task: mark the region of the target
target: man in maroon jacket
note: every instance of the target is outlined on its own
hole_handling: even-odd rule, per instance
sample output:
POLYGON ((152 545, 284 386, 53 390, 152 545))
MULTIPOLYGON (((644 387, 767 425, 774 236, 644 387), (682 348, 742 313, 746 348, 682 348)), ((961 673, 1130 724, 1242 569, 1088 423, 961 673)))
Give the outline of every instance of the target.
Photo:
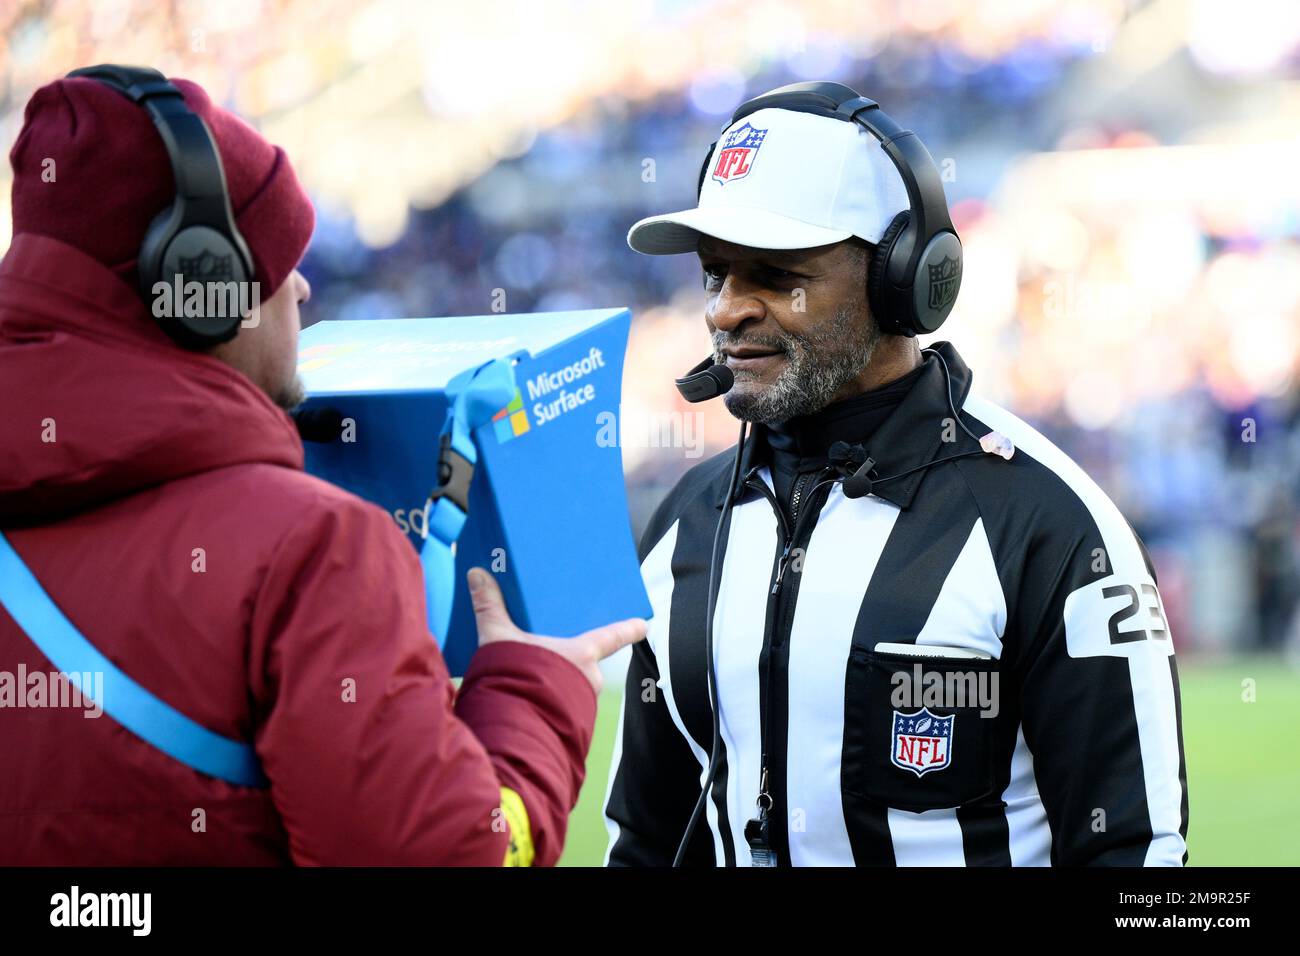
MULTIPOLYGON (((182 350, 162 332, 134 287, 137 255, 148 223, 174 198, 173 176, 163 144, 144 109, 92 79, 55 81, 34 94, 13 151, 13 242, 0 269, 0 529, 58 608, 114 664, 155 696, 217 735, 252 742, 270 787, 241 787, 198 773, 91 708, 31 707, 0 697, 0 864, 497 864, 557 861, 593 731, 599 659, 644 635, 644 621, 624 621, 566 641, 527 635, 512 625, 490 574, 470 574, 481 645, 458 693, 428 630, 420 565, 413 550, 383 510, 303 473, 303 447, 285 410, 301 397, 295 371, 298 307, 310 290, 295 267, 309 240, 315 215, 284 154, 190 83, 176 80, 190 109, 205 119, 221 154, 236 222, 249 246, 263 296, 259 323, 207 353, 182 350)), ((0 673, 38 675, 56 669, 0 607, 0 673)))

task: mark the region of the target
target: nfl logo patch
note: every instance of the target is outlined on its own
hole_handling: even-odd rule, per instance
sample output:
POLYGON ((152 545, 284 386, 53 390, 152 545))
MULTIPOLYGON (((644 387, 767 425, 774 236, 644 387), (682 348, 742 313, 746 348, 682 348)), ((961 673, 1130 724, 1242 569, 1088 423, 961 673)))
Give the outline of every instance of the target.
POLYGON ((946 256, 940 264, 928 266, 930 289, 928 305, 930 309, 939 309, 949 306, 956 297, 961 275, 961 264, 957 259, 946 256))
POLYGON ((893 717, 893 726, 891 760, 894 766, 914 772, 919 778, 928 772, 943 769, 950 765, 955 716, 939 717, 933 714, 926 707, 913 713, 906 714, 895 711, 893 717))
POLYGON ((748 122, 725 136, 720 143, 712 175, 713 180, 723 184, 746 177, 751 170, 758 151, 766 137, 768 130, 754 128, 748 122))
POLYGON ((197 256, 191 258, 179 257, 179 269, 188 281, 230 281, 233 277, 231 262, 231 256, 217 256, 205 249, 197 256))

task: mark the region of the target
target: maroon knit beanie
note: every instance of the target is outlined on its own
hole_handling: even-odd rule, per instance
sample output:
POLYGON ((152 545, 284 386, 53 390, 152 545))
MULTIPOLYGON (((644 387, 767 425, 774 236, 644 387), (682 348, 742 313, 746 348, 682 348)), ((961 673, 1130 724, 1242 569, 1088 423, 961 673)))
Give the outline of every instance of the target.
MULTIPOLYGON (((65 242, 105 264, 134 288, 138 288, 137 259, 145 231, 155 216, 174 200, 174 179, 166 149, 148 112, 112 88, 89 78, 59 79, 37 90, 26 106, 24 124, 9 157, 13 168, 12 207, 13 234, 33 233, 65 242)), ((314 211, 283 150, 267 142, 253 128, 232 113, 212 103, 203 88, 185 79, 172 79, 190 109, 205 120, 218 146, 237 225, 250 249, 263 300, 270 298, 300 261, 314 228, 314 211)))

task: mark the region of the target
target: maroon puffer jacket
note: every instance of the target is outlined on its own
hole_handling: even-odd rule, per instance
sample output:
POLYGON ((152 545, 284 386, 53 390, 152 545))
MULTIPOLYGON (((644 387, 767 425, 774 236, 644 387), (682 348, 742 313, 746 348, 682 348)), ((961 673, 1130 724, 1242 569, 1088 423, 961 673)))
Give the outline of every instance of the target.
MULTIPOLYGON (((413 550, 384 511, 302 472, 303 450, 290 419, 241 374, 212 358, 178 350, 155 328, 133 290, 84 253, 48 238, 19 234, 0 266, 0 527, 57 605, 94 645, 152 693, 217 734, 252 741, 272 786, 264 790, 235 787, 181 765, 105 716, 89 720, 80 709, 0 707, 0 864, 501 864, 511 836, 500 812, 501 785, 519 792, 528 814, 539 865, 556 861, 580 786, 595 715, 595 695, 576 667, 549 651, 511 641, 482 648, 457 693, 427 627, 420 566, 413 550)), ((0 671, 49 673, 52 665, 0 609, 0 671)))

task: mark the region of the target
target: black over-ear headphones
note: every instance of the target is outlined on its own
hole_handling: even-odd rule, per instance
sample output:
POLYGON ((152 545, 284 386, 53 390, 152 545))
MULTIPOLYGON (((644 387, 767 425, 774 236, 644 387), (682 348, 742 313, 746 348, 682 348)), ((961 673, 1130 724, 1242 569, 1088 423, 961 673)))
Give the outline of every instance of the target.
MULTIPOLYGON (((962 247, 951 220, 939 173, 929 152, 912 131, 904 130, 873 101, 842 84, 824 81, 790 84, 745 102, 736 109, 723 131, 757 110, 774 108, 809 113, 854 123, 871 133, 896 167, 906 187, 911 211, 898 212, 879 241, 868 272, 868 303, 885 333, 913 336, 936 331, 951 312, 959 290, 962 271, 962 247)), ((715 140, 701 166, 696 195, 702 192, 710 161, 717 145, 715 140)))
POLYGON ((230 340, 237 334, 242 318, 238 304, 248 302, 246 291, 254 276, 251 254, 235 222, 219 152, 205 121, 187 107, 180 90, 155 69, 103 64, 71 71, 67 76, 94 79, 125 95, 147 111, 158 129, 172 166, 176 193, 174 201, 149 224, 138 257, 139 290, 146 303, 153 303, 156 283, 201 282, 207 294, 213 291, 209 283, 236 283, 236 296, 204 295, 204 314, 187 316, 183 301, 173 300, 167 316, 155 317, 161 327, 182 346, 199 350, 230 340), (206 305, 214 300, 227 306, 216 311, 225 314, 207 315, 206 305))

